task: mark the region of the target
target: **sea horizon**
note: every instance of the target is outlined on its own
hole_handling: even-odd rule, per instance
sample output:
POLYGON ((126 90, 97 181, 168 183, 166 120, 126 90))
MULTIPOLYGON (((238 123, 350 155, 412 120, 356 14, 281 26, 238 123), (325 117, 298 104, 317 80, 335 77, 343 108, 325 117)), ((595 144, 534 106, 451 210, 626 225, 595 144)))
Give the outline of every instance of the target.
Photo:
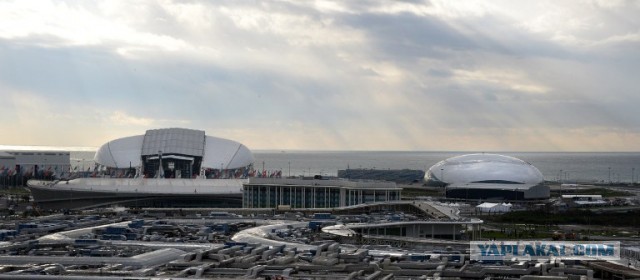
MULTIPOLYGON (((307 176, 312 175, 337 176, 338 170, 351 169, 368 169, 391 170, 408 169, 425 171, 437 163, 448 158, 471 153, 482 153, 483 151, 420 151, 333 150, 297 150, 275 149, 252 150, 254 157, 254 168, 258 170, 281 171, 284 176, 307 176)), ((627 183, 633 183, 640 182, 640 152, 563 151, 485 151, 485 153, 494 153, 515 157, 531 164, 539 170, 547 181, 553 181, 565 183, 604 183, 608 182, 627 183)), ((70 151, 70 164, 72 168, 86 168, 94 165, 94 156, 97 149, 92 147, 63 146, 16 146, 0 145, 0 150, 12 150, 17 151, 40 150, 70 151)))
MULTIPOLYGON (((436 153, 640 153, 640 151, 597 151, 575 150, 564 151, 556 150, 483 150, 405 150, 401 149, 393 150, 388 149, 384 150, 383 149, 379 150, 374 149, 366 150, 349 150, 329 149, 325 150, 319 149, 281 149, 277 148, 259 149, 249 149, 253 152, 268 153, 284 152, 299 153, 320 153, 343 152, 413 152, 436 153)), ((70 151, 70 152, 97 151, 99 147, 85 146, 66 146, 44 145, 0 145, 0 151, 18 151, 41 150, 70 151)))

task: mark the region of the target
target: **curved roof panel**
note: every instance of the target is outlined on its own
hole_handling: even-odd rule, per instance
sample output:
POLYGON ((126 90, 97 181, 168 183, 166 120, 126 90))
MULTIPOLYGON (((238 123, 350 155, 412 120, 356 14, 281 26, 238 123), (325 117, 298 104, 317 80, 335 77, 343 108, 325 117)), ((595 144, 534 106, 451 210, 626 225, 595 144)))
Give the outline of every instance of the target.
POLYGON ((141 149, 144 136, 142 135, 137 135, 113 140, 102 145, 97 151, 94 157, 94 161, 99 164, 110 167, 119 168, 125 168, 131 166, 136 167, 141 165, 141 149))
POLYGON ((205 150, 202 165, 203 167, 208 168, 218 169, 221 167, 224 169, 233 169, 247 166, 253 163, 255 160, 250 150, 242 144, 234 141, 210 136, 206 136, 205 143, 205 150))
POLYGON ((146 132, 142 146, 142 155, 148 156, 151 155, 157 155, 160 151, 165 154, 176 154, 203 157, 203 154, 205 138, 205 131, 180 128, 167 128, 165 129, 159 129, 149 130, 146 132))

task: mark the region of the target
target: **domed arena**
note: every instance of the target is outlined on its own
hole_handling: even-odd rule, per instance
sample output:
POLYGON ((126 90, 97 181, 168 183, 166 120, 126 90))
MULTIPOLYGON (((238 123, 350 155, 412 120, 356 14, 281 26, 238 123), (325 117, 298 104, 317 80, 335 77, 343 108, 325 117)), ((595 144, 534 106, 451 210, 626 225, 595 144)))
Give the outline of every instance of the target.
POLYGON ((502 155, 481 153, 483 154, 471 154, 453 157, 439 162, 431 167, 425 174, 425 183, 430 186, 441 186, 446 188, 446 198, 465 199, 477 199, 501 201, 506 200, 526 200, 545 199, 549 198, 550 192, 549 187, 544 185, 544 177, 538 169, 529 163, 513 157, 502 155))
POLYGON ((253 173, 254 156, 246 146, 238 142, 206 135, 204 131, 180 128, 148 129, 145 134, 115 139, 103 144, 97 151, 94 158, 96 165, 92 172, 84 171, 71 178, 52 182, 48 181, 30 180, 28 186, 36 202, 43 209, 75 209, 113 205, 132 207, 209 207, 232 208, 242 206, 242 186, 253 173))
POLYGON ((143 135, 132 136, 116 139, 103 144, 96 152, 94 160, 100 169, 107 169, 117 177, 174 178, 192 178, 196 177, 217 178, 232 178, 245 177, 254 162, 254 157, 250 150, 242 144, 234 141, 206 135, 204 131, 179 128, 149 130, 143 135))

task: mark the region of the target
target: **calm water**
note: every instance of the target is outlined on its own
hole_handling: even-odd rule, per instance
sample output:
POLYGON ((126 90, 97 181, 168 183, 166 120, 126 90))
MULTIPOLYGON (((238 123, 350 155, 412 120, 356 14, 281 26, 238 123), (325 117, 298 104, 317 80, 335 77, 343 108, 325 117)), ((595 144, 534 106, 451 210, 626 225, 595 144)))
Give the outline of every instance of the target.
MULTIPOLYGON (((335 176, 338 169, 355 168, 380 169, 418 169, 425 170, 436 163, 449 157, 466 154, 469 152, 380 152, 349 151, 321 152, 299 151, 254 151, 256 169, 262 170, 264 163, 264 169, 271 170, 282 170, 283 175, 298 175, 319 174, 331 176, 335 176)), ((610 180, 614 182, 632 182, 632 171, 635 183, 640 181, 640 153, 563 153, 527 152, 525 153, 500 153, 518 158, 531 163, 539 169, 547 180, 562 180, 566 182, 606 182, 610 180)), ((94 152, 71 152, 72 166, 87 167, 92 166, 94 152)))

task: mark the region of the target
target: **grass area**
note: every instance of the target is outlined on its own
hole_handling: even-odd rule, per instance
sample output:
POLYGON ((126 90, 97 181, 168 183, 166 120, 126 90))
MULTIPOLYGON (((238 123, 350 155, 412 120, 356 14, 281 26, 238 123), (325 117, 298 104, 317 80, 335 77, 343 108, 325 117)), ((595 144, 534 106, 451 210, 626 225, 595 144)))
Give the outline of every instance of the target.
POLYGON ((442 190, 430 188, 422 188, 424 187, 416 188, 408 188, 404 187, 402 191, 402 197, 407 198, 412 198, 422 196, 429 196, 440 197, 444 195, 444 191, 442 190))
POLYGON ((482 231, 482 237, 485 238, 500 240, 517 239, 522 239, 520 238, 529 239, 548 239, 552 237, 552 233, 548 231, 528 230, 520 230, 522 231, 514 230, 507 230, 503 231, 482 231))
POLYGON ((6 194, 15 195, 30 195, 30 191, 27 189, 23 187, 12 187, 10 188, 4 188, 0 189, 0 195, 8 195, 6 194))
POLYGON ((631 196, 635 196, 632 193, 625 191, 611 189, 603 188, 587 188, 583 189, 580 189, 573 191, 565 193, 562 194, 590 195, 602 195, 602 197, 614 197, 631 196))
POLYGON ((640 210, 629 211, 625 212, 605 212, 599 213, 587 210, 572 210, 559 213, 549 213, 542 211, 517 211, 495 216, 483 216, 484 220, 493 222, 502 223, 532 224, 541 225, 562 225, 566 224, 587 225, 613 226, 626 227, 640 227, 640 210))

